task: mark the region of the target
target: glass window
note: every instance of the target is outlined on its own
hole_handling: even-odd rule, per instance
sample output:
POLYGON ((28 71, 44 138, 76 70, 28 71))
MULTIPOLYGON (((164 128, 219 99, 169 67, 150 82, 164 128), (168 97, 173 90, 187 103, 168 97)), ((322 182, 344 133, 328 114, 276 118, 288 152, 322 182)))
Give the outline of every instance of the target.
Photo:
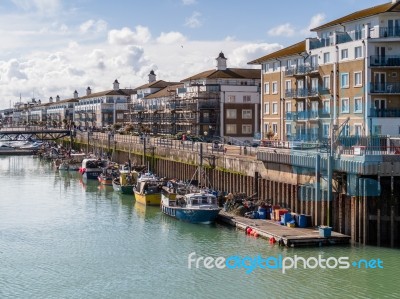
POLYGON ((323 137, 324 137, 328 138, 330 135, 330 124, 323 124, 323 137))
POLYGON ((272 82, 272 92, 273 94, 277 94, 278 92, 278 86, 277 82, 272 82))
POLYGON ((349 99, 347 98, 342 98, 341 101, 341 113, 349 113, 349 99))
POLYGON ((249 95, 244 95, 243 98, 243 103, 246 103, 251 102, 251 96, 249 95))
POLYGON ((354 127, 355 132, 354 132, 356 136, 361 136, 362 134, 362 125, 358 124, 355 124, 354 127))
POLYGON ((272 105, 272 114, 278 114, 278 106, 277 102, 273 102, 272 105))
POLYGON ((237 117, 237 110, 235 109, 227 109, 226 112, 226 118, 229 119, 236 119, 237 117))
POLYGON ((242 134, 252 134, 252 125, 251 125, 245 124, 247 125, 242 125, 242 134))
POLYGON ((265 94, 269 94, 270 92, 270 86, 269 82, 265 83, 264 84, 264 92, 265 94))
POLYGON ((285 127, 286 129, 286 136, 291 136, 292 125, 289 123, 287 123, 285 127))
POLYGON ((264 72, 268 72, 269 70, 269 65, 267 62, 264 66, 264 72))
POLYGON ((276 135, 278 131, 278 127, 276 123, 273 123, 272 126, 272 130, 276 135))
POLYGON ((226 127, 226 133, 229 134, 236 134, 237 130, 236 124, 227 124, 226 127))
POLYGON ((330 113, 330 102, 329 100, 325 100, 321 103, 323 104, 322 110, 323 108, 323 113, 328 114, 330 113))
POLYGON ((323 86, 324 90, 329 90, 330 88, 330 76, 324 76, 323 79, 323 86))
POLYGON ((273 65, 273 71, 277 71, 278 69, 278 65, 279 67, 278 62, 274 62, 273 65))
POLYGON ((251 119, 252 117, 252 110, 250 109, 245 109, 243 110, 242 111, 242 119, 251 119))
POLYGON ((324 63, 329 63, 330 61, 330 54, 331 53, 327 52, 323 54, 323 58, 325 59, 323 59, 324 63))
POLYGON ((362 72, 355 72, 354 75, 354 86, 357 87, 362 86, 362 72))
POLYGON ((264 103, 264 114, 269 114, 270 112, 270 103, 264 103))
POLYGON ((341 76, 341 88, 348 88, 349 86, 349 74, 347 73, 342 73, 341 76))
POLYGON ((286 80, 285 83, 285 88, 286 92, 292 91, 291 90, 291 80, 286 80))
POLYGON ((348 49, 342 49, 341 52, 341 58, 342 60, 347 59, 348 59, 348 49))
POLYGON ((381 135, 382 129, 381 125, 375 125, 374 128, 374 134, 377 135, 381 135))
POLYGON ((292 64, 292 60, 290 59, 288 59, 286 63, 286 68, 289 69, 291 68, 292 64))
POLYGON ((354 98, 354 113, 362 113, 362 98, 360 97, 356 98, 354 98))
POLYGON ((362 47, 360 46, 356 47, 355 48, 355 59, 363 57, 362 56, 362 47))
POLYGON ((234 95, 229 95, 227 98, 227 102, 230 103, 235 103, 236 99, 236 96, 234 95))

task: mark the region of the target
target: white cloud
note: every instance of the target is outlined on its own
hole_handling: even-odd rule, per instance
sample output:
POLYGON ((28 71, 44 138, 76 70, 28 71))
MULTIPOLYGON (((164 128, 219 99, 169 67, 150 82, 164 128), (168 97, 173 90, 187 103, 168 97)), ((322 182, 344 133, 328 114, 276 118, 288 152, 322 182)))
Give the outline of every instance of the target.
POLYGON ((273 36, 284 36, 289 37, 294 35, 295 31, 293 27, 290 23, 286 23, 273 28, 272 28, 268 31, 268 35, 273 36))
POLYGON ((135 27, 135 31, 131 31, 131 29, 127 27, 125 27, 120 30, 113 30, 109 31, 108 36, 108 40, 110 44, 119 45, 140 44, 147 43, 151 38, 151 34, 148 28, 143 26, 139 25, 135 27))
POLYGON ((183 36, 180 32, 176 32, 172 31, 167 33, 162 32, 158 38, 156 39, 158 43, 164 44, 181 43, 185 42, 186 40, 185 36, 183 36))
POLYGON ((197 28, 202 26, 202 23, 200 19, 201 15, 201 13, 195 11, 190 17, 186 19, 185 26, 192 28, 197 28))
POLYGON ((182 0, 182 3, 185 5, 192 5, 197 3, 197 1, 195 0, 182 0))
POLYGON ((54 14, 60 10, 62 6, 60 0, 12 0, 13 3, 20 8, 26 11, 30 11, 34 10, 41 14, 54 14))
POLYGON ((325 14, 321 13, 318 14, 313 16, 310 21, 309 26, 308 24, 307 28, 303 29, 302 32, 305 35, 310 34, 310 30, 317 27, 322 24, 325 20, 326 18, 325 14))
POLYGON ((92 19, 89 20, 81 24, 79 28, 80 28, 80 31, 82 34, 90 32, 101 32, 106 30, 107 28, 107 22, 106 22, 103 20, 98 20, 96 21, 92 19))
POLYGON ((132 70, 136 72, 140 70, 140 69, 146 61, 143 48, 138 46, 131 45, 122 50, 118 56, 114 58, 114 62, 116 67, 119 68, 124 68, 124 67, 132 70))
POLYGON ((22 80, 27 79, 27 76, 23 70, 23 66, 19 61, 15 59, 11 59, 11 60, 3 64, 0 69, 0 75, 1 81, 5 82, 9 82, 13 80, 22 80))
POLYGON ((282 46, 276 43, 272 44, 262 43, 257 44, 248 44, 235 48, 230 55, 229 61, 229 65, 236 67, 251 67, 247 63, 253 60, 273 52, 282 49, 282 46))

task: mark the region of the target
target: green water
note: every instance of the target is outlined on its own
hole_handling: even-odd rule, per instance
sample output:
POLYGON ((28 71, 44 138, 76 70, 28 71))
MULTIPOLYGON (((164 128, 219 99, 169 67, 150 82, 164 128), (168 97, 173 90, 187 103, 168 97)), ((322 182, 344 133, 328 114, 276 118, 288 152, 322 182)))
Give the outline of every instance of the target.
POLYGON ((81 181, 79 175, 55 171, 48 162, 28 157, 0 157, 0 298, 322 298, 400 298, 400 251, 373 247, 331 247, 296 249, 288 249, 270 245, 264 240, 245 236, 243 232, 221 225, 207 226, 186 224, 163 215, 157 207, 146 208, 134 202, 133 197, 119 195, 110 188, 101 187, 94 181, 87 184, 81 181), (194 251, 198 256, 227 257, 232 255, 257 256, 310 257, 349 257, 350 262, 362 259, 382 259, 384 269, 305 269, 301 268, 288 270, 284 275, 281 270, 256 269, 250 274, 246 274, 244 269, 207 269, 203 266, 198 269, 188 269, 188 255, 194 251))

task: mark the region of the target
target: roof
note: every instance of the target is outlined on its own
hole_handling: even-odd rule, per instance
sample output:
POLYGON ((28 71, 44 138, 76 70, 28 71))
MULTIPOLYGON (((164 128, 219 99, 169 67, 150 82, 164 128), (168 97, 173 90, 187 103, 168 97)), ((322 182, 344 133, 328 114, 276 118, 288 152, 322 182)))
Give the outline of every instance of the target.
POLYGON ((233 78, 240 79, 260 79, 261 74, 261 70, 259 69, 254 69, 234 68, 228 68, 225 70, 214 70, 216 69, 205 71, 180 81, 183 82, 192 80, 207 79, 231 79, 229 78, 235 79, 233 78))
POLYGON ((148 88, 164 88, 171 85, 179 84, 179 82, 167 82, 163 80, 156 80, 158 81, 151 82, 138 87, 134 89, 135 91, 148 88))
POLYGON ((116 90, 108 90, 95 93, 91 93, 91 94, 79 97, 78 100, 91 98, 95 97, 108 96, 118 95, 123 96, 128 96, 131 94, 126 93, 125 90, 130 90, 128 89, 120 89, 116 90))
POLYGON ((315 28, 311 29, 311 31, 316 31, 340 24, 360 19, 387 12, 395 11, 396 12, 400 11, 398 7, 397 7, 400 3, 400 2, 396 3, 394 3, 390 2, 390 3, 383 4, 375 6, 362 10, 355 12, 340 18, 327 23, 315 28))
POLYGON ((185 85, 181 84, 174 84, 176 85, 171 85, 160 90, 145 97, 145 99, 151 99, 156 98, 167 97, 171 95, 171 92, 175 92, 177 88, 181 88, 185 85))
POLYGON ((306 52, 306 44, 305 40, 290 46, 274 52, 266 55, 250 62, 247 63, 250 64, 260 64, 265 61, 272 59, 275 59, 283 57, 290 56, 303 53, 306 52))

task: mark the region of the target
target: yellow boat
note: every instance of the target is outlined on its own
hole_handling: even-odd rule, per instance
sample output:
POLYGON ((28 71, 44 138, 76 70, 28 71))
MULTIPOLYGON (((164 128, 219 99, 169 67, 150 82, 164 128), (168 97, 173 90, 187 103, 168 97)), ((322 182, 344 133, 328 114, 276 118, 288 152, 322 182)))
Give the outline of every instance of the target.
POLYGON ((160 206, 161 202, 161 192, 163 183, 155 177, 145 177, 145 176, 138 179, 137 185, 134 190, 134 194, 136 202, 146 205, 160 206))

